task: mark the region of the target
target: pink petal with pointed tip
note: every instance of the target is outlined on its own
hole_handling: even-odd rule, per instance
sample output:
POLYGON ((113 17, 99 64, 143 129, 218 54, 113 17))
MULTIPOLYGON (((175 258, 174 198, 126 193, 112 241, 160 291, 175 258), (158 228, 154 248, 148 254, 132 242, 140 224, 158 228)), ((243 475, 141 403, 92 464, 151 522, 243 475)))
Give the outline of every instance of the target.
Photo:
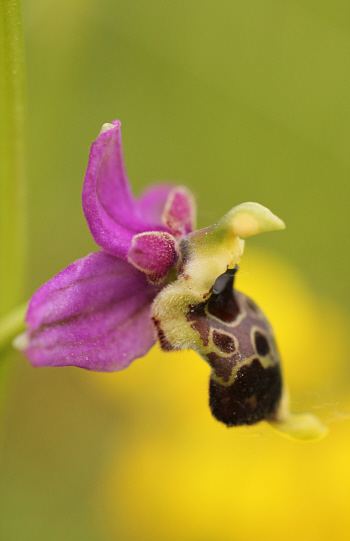
MULTIPOLYGON (((112 121, 112 128, 101 133, 91 147, 89 161, 83 186, 82 199, 84 213, 93 238, 98 245, 110 253, 125 260, 134 234, 154 230, 164 231, 168 229, 158 217, 154 221, 152 213, 140 214, 139 204, 133 197, 126 173, 123 156, 120 126, 120 121, 112 121)), ((153 198, 164 199, 164 191, 163 187, 157 195, 157 187, 153 192, 153 198)))

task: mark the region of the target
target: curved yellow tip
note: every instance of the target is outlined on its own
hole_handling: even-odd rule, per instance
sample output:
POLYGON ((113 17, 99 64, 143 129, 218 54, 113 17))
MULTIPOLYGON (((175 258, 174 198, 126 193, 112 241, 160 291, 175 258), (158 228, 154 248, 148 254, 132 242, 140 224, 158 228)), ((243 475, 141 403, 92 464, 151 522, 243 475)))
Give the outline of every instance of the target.
POLYGON ((222 220, 230 222, 234 235, 245 238, 259 233, 284 229, 285 225, 283 221, 265 207, 257 203, 251 202, 247 202, 234 207, 222 220))

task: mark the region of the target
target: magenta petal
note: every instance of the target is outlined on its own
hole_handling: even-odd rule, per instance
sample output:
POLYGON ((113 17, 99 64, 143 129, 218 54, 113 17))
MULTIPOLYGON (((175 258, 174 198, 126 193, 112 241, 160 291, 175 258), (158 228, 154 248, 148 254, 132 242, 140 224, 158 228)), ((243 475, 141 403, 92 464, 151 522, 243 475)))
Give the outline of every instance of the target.
POLYGON ((138 204, 133 197, 127 177, 123 157, 120 122, 116 120, 110 124, 104 125, 103 129, 95 142, 91 146, 90 155, 82 193, 82 203, 85 216, 92 235, 96 243, 110 253, 125 260, 134 234, 151 230, 167 230, 166 226, 162 223, 160 219, 154 222, 147 212, 143 215, 139 211, 138 204))
POLYGON ((176 265, 178 258, 178 253, 176 247, 176 241, 169 233, 152 231, 139 234, 134 236, 132 240, 132 244, 128 254, 128 259, 130 263, 147 275, 149 280, 154 283, 159 283, 165 278, 169 270, 176 265))
POLYGON ((160 226, 164 226, 162 219, 165 206, 169 197, 170 193, 174 190, 175 186, 171 184, 158 183, 153 185, 144 192, 138 200, 137 205, 138 212, 140 216, 152 223, 160 226))
POLYGON ((34 366, 76 366, 95 371, 116 371, 127 367, 133 360, 146 354, 155 342, 150 316, 150 306, 158 289, 148 283, 145 276, 129 264, 104 252, 95 252, 73 263, 40 288, 33 297, 30 303, 26 319, 28 328, 26 335, 24 351, 34 366))
POLYGON ((193 196, 185 187, 175 187, 169 194, 168 198, 165 205, 162 217, 163 222, 174 236, 182 238, 194 230, 195 226, 195 209, 196 211, 195 202, 193 196))
POLYGON ((91 147, 89 161, 85 177, 82 195, 82 203, 85 216, 92 235, 97 244, 114 255, 125 259, 134 231, 128 217, 134 214, 134 203, 125 170, 122 151, 120 128, 120 121, 113 121, 114 127, 100 134, 91 147))

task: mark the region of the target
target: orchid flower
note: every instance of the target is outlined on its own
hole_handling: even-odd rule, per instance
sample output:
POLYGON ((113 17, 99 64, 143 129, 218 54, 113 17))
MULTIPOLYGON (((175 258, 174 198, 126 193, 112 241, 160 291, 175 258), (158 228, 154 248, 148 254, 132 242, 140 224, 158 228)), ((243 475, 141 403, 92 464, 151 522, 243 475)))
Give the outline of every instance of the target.
POLYGON ((284 223, 268 209, 256 203, 245 203, 235 207, 215 224, 195 232, 195 205, 193 196, 185 187, 161 184, 151 187, 138 199, 133 197, 124 166, 121 138, 120 122, 116 120, 103 126, 98 138, 92 145, 82 193, 83 210, 92 236, 102 250, 91 254, 71 264, 39 289, 31 299, 26 317, 27 331, 16 342, 34 366, 74 366, 90 370, 107 372, 125 369, 134 360, 145 355, 157 340, 164 351, 192 348, 211 366, 210 405, 213 415, 229 427, 267 420, 282 431, 303 439, 318 437, 324 433, 324 428, 312 414, 292 415, 289 410, 287 394, 282 384, 280 361, 271 326, 261 311, 251 299, 233 288, 234 276, 244 248, 244 238, 262 232, 284 229, 284 223))

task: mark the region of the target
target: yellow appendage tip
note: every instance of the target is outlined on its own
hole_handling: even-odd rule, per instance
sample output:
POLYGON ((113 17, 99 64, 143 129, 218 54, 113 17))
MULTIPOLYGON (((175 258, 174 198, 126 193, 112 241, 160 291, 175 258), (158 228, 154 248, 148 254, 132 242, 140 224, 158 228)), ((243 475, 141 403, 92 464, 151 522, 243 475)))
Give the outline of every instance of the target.
POLYGON ((328 432, 328 428, 319 420, 319 418, 311 413, 291 413, 284 420, 278 421, 270 421, 269 424, 275 429, 289 438, 306 441, 312 441, 319 440, 326 436, 328 432))

